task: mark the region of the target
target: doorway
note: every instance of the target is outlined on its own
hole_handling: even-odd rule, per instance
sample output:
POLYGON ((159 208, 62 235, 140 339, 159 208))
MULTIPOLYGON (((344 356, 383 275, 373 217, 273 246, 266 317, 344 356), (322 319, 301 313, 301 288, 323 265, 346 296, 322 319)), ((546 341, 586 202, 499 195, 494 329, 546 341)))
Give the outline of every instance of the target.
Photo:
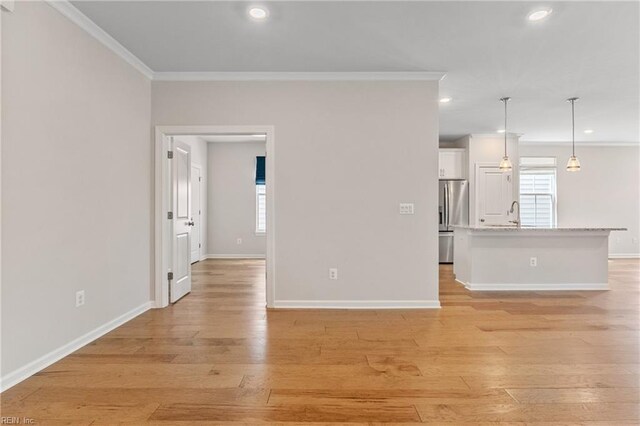
MULTIPOLYGON (((201 163, 193 165, 191 161, 191 155, 179 155, 180 170, 177 169, 175 150, 179 142, 176 138, 181 135, 191 135, 203 137, 222 136, 240 136, 244 135, 261 136, 265 143, 266 155, 262 156, 264 164, 263 184, 264 188, 264 206, 266 226, 263 237, 266 241, 266 280, 265 302, 267 307, 273 307, 275 292, 275 181, 274 167, 275 163, 274 130, 272 126, 157 126, 155 138, 155 241, 154 296, 156 308, 166 307, 177 299, 173 295, 183 296, 190 290, 191 266, 192 260, 205 258, 207 253, 202 253, 206 236, 202 236, 205 218, 202 214, 204 202, 200 193, 195 198, 193 188, 202 185, 205 166, 201 163), (195 231, 201 236, 197 246, 191 236, 195 231), (180 286, 176 286, 176 278, 180 278, 180 286), (183 169, 188 170, 186 174, 179 171, 183 169), (188 213, 182 205, 188 205, 188 213)), ((185 147, 179 146, 180 151, 184 151, 185 147)))

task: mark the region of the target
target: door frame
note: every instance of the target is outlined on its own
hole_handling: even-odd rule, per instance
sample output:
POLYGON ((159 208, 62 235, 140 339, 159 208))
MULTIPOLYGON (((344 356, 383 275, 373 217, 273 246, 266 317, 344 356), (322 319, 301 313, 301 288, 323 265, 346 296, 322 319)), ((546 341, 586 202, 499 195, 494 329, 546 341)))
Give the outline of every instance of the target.
POLYGON ((208 126, 197 125, 195 126, 155 126, 154 151, 154 211, 153 215, 154 253, 153 281, 154 285, 154 300, 156 308, 163 308, 169 305, 169 283, 167 275, 172 263, 172 244, 171 237, 173 230, 172 220, 167 220, 167 213, 170 209, 171 197, 171 172, 167 155, 169 148, 168 137, 180 135, 245 134, 266 134, 266 176, 267 198, 266 267, 266 308, 273 308, 275 297, 275 272, 276 252, 275 237, 276 233, 275 222, 275 151, 274 126, 257 126, 245 125, 223 126, 212 125, 208 126))
MULTIPOLYGON (((200 244, 198 252, 199 252, 198 258, 196 262, 202 261, 204 259, 201 245, 202 241, 202 216, 200 213, 199 217, 198 238, 200 244)), ((198 196, 199 200, 200 210, 201 212, 203 210, 202 201, 203 200, 202 193, 202 182, 201 179, 198 183, 198 196)), ((199 174, 200 180, 202 177, 202 166, 199 164, 191 162, 191 169, 195 168, 199 170, 199 174)), ((193 196, 193 187, 192 189, 192 198, 193 196)), ((195 213, 193 213, 193 214, 195 218, 195 213)), ((193 264, 194 262, 190 263, 193 264)))

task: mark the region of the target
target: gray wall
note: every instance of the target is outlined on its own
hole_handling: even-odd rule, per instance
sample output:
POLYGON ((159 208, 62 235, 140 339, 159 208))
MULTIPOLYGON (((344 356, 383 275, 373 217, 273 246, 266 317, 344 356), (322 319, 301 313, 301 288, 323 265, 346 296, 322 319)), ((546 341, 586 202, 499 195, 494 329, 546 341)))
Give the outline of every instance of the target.
POLYGON ((208 185, 208 255, 216 257, 264 256, 266 252, 266 236, 255 234, 256 216, 255 164, 256 156, 265 155, 265 142, 243 142, 241 143, 209 143, 208 152, 208 166, 209 172, 208 185), (238 237, 242 240, 242 244, 237 244, 238 237))
POLYGON ((151 260, 151 212, 150 81, 76 25, 43 2, 17 2, 13 13, 2 13, 2 256, 2 375, 9 373, 149 301, 151 260), (86 305, 75 308, 75 292, 82 289, 86 291, 86 305))
POLYGON ((436 301, 438 297, 437 191, 438 145, 438 82, 392 82, 154 82, 152 93, 152 125, 273 125, 275 129, 275 202, 276 288, 276 301, 436 301), (400 216, 397 209, 400 202, 415 202, 416 215, 400 216), (328 281, 329 267, 339 267, 339 280, 328 281))
POLYGON ((589 147, 581 145, 576 147, 576 154, 580 161, 582 168, 580 172, 572 173, 565 170, 567 160, 571 154, 570 144, 546 145, 536 145, 532 142, 520 146, 520 156, 545 156, 556 157, 558 166, 557 179, 557 210, 559 226, 596 226, 629 228, 628 232, 613 232, 609 240, 610 255, 640 255, 640 246, 638 242, 640 237, 640 147, 624 146, 597 146, 589 147))

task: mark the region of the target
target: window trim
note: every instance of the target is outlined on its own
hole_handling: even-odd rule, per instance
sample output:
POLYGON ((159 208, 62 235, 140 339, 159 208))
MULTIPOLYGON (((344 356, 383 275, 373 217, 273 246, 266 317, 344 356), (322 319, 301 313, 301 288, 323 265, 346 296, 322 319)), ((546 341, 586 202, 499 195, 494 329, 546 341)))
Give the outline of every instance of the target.
MULTIPOLYGON (((544 196, 551 195, 552 207, 551 212, 552 216, 551 221, 551 227, 557 227, 558 220, 557 207, 558 209, 557 184, 557 167, 548 165, 540 166, 531 165, 523 166, 521 165, 519 173, 519 201, 522 205, 522 195, 544 196), (527 171, 532 171, 551 172, 553 175, 553 193, 540 192, 522 193, 522 175, 527 173, 527 171)), ((537 173, 528 173, 532 175, 537 173)), ((555 164, 555 156, 554 159, 555 164)))

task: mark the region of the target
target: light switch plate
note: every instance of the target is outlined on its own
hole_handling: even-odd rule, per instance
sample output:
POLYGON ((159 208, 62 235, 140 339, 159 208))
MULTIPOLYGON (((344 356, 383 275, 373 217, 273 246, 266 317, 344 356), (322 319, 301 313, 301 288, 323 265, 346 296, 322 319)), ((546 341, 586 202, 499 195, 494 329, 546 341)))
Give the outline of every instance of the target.
POLYGON ((413 215, 414 213, 414 204, 412 203, 400 203, 399 208, 399 213, 402 215, 413 215))

